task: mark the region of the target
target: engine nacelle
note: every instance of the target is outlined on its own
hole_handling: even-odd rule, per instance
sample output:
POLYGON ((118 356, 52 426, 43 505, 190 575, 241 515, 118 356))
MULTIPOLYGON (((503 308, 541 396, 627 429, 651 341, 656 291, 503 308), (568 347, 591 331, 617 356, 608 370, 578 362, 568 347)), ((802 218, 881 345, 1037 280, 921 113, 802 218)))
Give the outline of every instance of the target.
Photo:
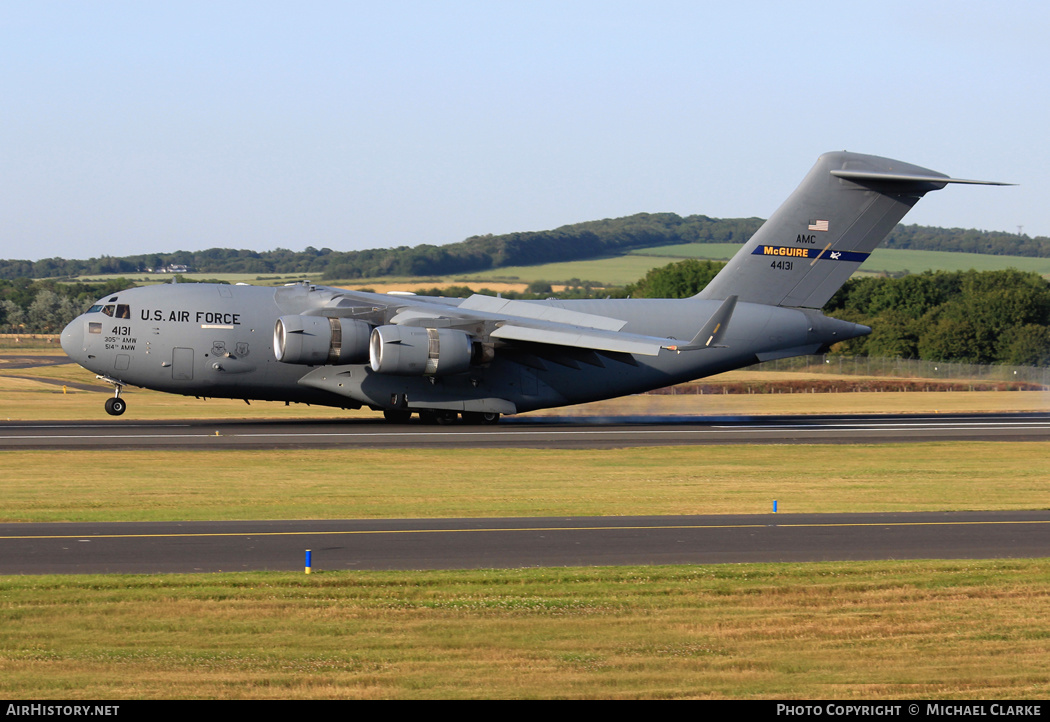
POLYGON ((278 361, 291 364, 326 365, 361 362, 368 356, 368 341, 372 326, 360 320, 314 316, 284 316, 277 320, 274 332, 274 353, 278 361))
POLYGON ((398 375, 427 376, 444 376, 468 371, 472 358, 474 345, 471 336, 465 332, 451 329, 437 329, 388 325, 377 327, 372 331, 369 346, 369 357, 372 370, 378 373, 398 375))

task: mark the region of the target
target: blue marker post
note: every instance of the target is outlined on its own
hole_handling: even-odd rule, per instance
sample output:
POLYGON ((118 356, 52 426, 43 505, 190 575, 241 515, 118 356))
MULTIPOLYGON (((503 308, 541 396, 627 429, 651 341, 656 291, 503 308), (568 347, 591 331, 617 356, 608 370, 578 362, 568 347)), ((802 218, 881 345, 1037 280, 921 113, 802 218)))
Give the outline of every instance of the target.
POLYGON ((777 500, 773 500, 773 513, 777 513, 777 500))
POLYGON ((312 564, 312 551, 308 548, 305 552, 305 574, 311 574, 312 564))

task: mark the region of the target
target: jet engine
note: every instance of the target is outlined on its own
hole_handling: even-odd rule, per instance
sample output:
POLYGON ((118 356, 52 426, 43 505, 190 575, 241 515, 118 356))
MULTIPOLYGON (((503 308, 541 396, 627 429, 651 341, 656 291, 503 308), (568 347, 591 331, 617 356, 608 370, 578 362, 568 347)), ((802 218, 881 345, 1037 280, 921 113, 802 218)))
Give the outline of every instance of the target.
POLYGON ((285 363, 313 365, 328 364, 343 364, 363 361, 368 354, 368 342, 371 326, 360 320, 314 316, 284 316, 277 319, 274 332, 274 352, 277 360, 285 363))
POLYGON ((439 329, 389 325, 377 327, 372 331, 369 346, 369 357, 372 370, 378 373, 398 375, 444 376, 463 372, 469 369, 474 352, 474 346, 471 336, 465 332, 451 329, 439 329))

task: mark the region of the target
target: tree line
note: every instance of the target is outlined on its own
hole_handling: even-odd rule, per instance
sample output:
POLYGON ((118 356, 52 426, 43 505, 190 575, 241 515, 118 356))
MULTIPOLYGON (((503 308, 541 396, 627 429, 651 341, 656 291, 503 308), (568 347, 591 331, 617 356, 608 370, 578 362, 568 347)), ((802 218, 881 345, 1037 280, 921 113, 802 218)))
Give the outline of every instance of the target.
POLYGON ((896 278, 863 277, 849 280, 824 309, 827 314, 871 326, 873 334, 843 343, 842 353, 867 356, 913 358, 935 361, 956 361, 981 364, 999 363, 1011 365, 1050 366, 1050 282, 1035 273, 1009 269, 997 271, 928 272, 896 278))
MULTIPOLYGON (((167 266, 182 265, 202 273, 301 274, 327 281, 392 276, 444 275, 488 270, 504 266, 531 265, 617 255, 639 248, 690 243, 743 243, 763 222, 757 218, 716 219, 701 215, 681 216, 671 213, 642 213, 626 217, 573 224, 546 231, 475 236, 458 243, 439 246, 427 245, 346 252, 309 247, 299 252, 281 248, 266 252, 215 248, 207 250, 74 260, 48 258, 37 261, 0 259, 0 279, 33 278, 70 278, 86 275, 117 274, 132 275, 167 266)), ((1050 238, 973 230, 899 225, 884 243, 886 247, 1044 257, 1050 257, 1050 238)))
POLYGON ((53 280, 34 281, 25 277, 14 280, 0 280, 0 333, 56 333, 77 316, 83 313, 97 299, 134 286, 129 280, 120 278, 98 283, 59 283, 53 280))
MULTIPOLYGON (((929 271, 897 278, 868 276, 849 279, 823 309, 827 315, 872 327, 871 335, 837 344, 831 352, 850 355, 988 364, 1050 366, 1050 283, 1039 274, 1009 269, 994 271, 929 271)), ((630 289, 636 297, 689 297, 701 291, 724 264, 715 262, 690 260, 654 269, 630 289)))

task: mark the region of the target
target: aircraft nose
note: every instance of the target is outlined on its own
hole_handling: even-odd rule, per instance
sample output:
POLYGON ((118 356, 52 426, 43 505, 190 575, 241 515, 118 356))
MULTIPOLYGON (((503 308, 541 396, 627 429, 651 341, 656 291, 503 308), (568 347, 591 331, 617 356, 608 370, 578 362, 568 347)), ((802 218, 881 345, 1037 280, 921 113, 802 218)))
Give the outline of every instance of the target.
POLYGON ((62 331, 60 337, 60 342, 63 349, 68 356, 74 359, 78 358, 83 350, 83 345, 84 323, 82 317, 78 317, 68 324, 62 331))

